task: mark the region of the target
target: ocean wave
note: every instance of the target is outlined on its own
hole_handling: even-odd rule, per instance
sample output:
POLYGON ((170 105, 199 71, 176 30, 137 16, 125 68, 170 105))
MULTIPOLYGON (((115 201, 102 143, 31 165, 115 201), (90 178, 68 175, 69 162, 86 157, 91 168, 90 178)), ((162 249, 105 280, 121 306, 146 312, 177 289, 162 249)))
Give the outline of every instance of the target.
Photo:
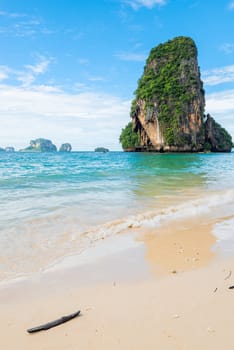
POLYGON ((70 232, 63 232, 61 236, 56 236, 56 228, 61 218, 59 216, 57 225, 54 217, 52 230, 54 234, 45 234, 36 238, 33 230, 38 224, 33 222, 30 230, 30 234, 24 244, 24 251, 20 245, 15 246, 13 259, 2 256, 2 266, 5 270, 0 271, 0 278, 3 283, 19 277, 30 276, 34 273, 42 272, 55 265, 70 256, 75 255, 79 260, 79 255, 90 248, 94 246, 103 239, 125 233, 130 233, 134 234, 136 230, 160 227, 177 221, 196 218, 196 221, 202 215, 207 221, 213 218, 221 218, 223 220, 229 216, 234 216, 234 189, 218 191, 207 191, 203 194, 199 193, 195 199, 186 200, 179 204, 173 205, 160 209, 145 211, 145 207, 143 207, 143 212, 125 217, 121 219, 109 221, 103 224, 92 226, 88 229, 79 227, 80 231, 75 223, 72 224, 72 228, 70 232))
POLYGON ((220 211, 221 214, 221 208, 225 207, 226 215, 234 214, 234 189, 217 192, 208 192, 204 195, 202 197, 184 202, 164 209, 147 211, 133 216, 103 224, 82 233, 85 236, 93 236, 95 240, 102 239, 109 236, 119 234, 131 228, 131 229, 145 227, 159 227, 159 226, 174 220, 182 220, 192 218, 201 215, 206 215, 212 212, 215 212, 217 216, 220 211), (227 213, 227 205, 229 208, 230 214, 227 213))

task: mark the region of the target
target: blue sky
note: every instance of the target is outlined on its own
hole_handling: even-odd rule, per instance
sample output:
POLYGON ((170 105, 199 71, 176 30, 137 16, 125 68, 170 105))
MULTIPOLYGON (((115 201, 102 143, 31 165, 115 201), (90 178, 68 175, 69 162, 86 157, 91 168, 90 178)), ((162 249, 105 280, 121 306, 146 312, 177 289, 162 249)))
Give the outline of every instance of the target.
POLYGON ((145 60, 152 47, 180 35, 190 36, 195 40, 199 54, 198 58, 206 94, 206 112, 210 113, 234 135, 234 1, 216 0, 100 0, 93 1, 70 0, 0 0, 0 45, 1 49, 0 60, 0 146, 4 147, 14 145, 16 149, 26 147, 31 139, 43 137, 53 140, 58 146, 64 142, 70 142, 75 150, 92 150, 99 145, 115 150, 121 149, 118 140, 121 129, 129 120, 130 104, 139 79, 143 71, 145 60))

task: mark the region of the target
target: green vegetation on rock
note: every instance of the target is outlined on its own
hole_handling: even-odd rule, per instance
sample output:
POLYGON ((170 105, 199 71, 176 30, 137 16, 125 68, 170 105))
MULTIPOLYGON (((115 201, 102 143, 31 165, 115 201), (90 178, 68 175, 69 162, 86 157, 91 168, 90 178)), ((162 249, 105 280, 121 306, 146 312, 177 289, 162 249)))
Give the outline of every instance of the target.
POLYGON ((205 151, 206 150, 210 150, 214 152, 218 152, 229 151, 232 149, 233 145, 232 138, 230 134, 218 123, 208 114, 207 119, 205 123, 206 137, 206 142, 204 146, 205 151))
MULTIPOLYGON (((197 98, 198 94, 205 95, 200 77, 199 71, 197 71, 197 49, 193 39, 186 37, 178 37, 152 49, 146 63, 142 77, 138 82, 138 86, 135 93, 136 97, 132 104, 131 113, 132 117, 136 111, 138 101, 144 101, 146 111, 155 106, 157 107, 157 117, 167 145, 182 145, 185 141, 181 135, 180 128, 181 120, 187 112, 189 103, 192 103, 193 99, 197 98)), ((201 103, 200 116, 203 117, 204 109, 201 103)))
POLYGON ((135 97, 132 102, 130 115, 132 119, 132 123, 128 124, 122 131, 120 139, 123 148, 127 150, 132 150, 136 146, 138 151, 175 152, 199 152, 203 151, 222 152, 230 152, 233 145, 231 135, 223 128, 209 115, 204 116, 205 104, 205 93, 200 76, 200 69, 198 65, 196 45, 191 38, 180 36, 159 45, 152 49, 147 60, 142 77, 138 80, 138 86, 135 92, 135 97))
POLYGON ((122 145, 123 149, 129 149, 134 148, 140 145, 140 142, 138 134, 133 130, 133 126, 132 122, 129 122, 126 126, 126 127, 122 129, 121 136, 120 134, 119 140, 122 145))

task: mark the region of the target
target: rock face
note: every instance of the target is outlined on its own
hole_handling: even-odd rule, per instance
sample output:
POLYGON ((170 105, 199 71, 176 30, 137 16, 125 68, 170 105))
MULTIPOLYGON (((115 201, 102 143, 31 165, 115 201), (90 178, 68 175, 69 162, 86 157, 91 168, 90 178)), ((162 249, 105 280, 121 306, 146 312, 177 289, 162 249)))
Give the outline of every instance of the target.
MULTIPOLYGON (((139 145, 134 150, 143 151, 196 152, 204 151, 206 147, 212 151, 230 151, 232 146, 231 136, 214 121, 213 118, 204 116, 205 104, 205 94, 200 76, 197 58, 197 49, 193 39, 186 37, 178 37, 152 49, 146 63, 143 74, 138 83, 134 101, 132 102, 131 113, 133 132, 137 134, 139 139, 139 145), (223 139, 223 129, 231 139, 225 143, 223 139)), ((130 143, 127 148, 131 148, 130 143)))
POLYGON ((71 152, 72 148, 72 147, 70 143, 66 143, 62 144, 59 150, 59 152, 71 152))
POLYGON ((57 150, 56 146, 49 140, 41 138, 38 139, 30 141, 30 146, 20 151, 29 152, 56 152, 57 150))

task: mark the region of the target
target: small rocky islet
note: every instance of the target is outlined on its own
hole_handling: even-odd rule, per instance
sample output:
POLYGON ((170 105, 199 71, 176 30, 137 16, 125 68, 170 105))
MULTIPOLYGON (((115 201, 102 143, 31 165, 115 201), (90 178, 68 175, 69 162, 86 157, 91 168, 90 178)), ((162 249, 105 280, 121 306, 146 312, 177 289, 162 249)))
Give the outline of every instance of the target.
MULTIPOLYGON (((57 151, 64 153, 68 153, 72 151, 72 145, 69 143, 64 143, 60 146, 59 151, 56 146, 56 145, 53 144, 51 140, 43 138, 37 138, 39 139, 32 140, 30 141, 30 145, 24 149, 20 149, 19 152, 57 152, 57 151)), ((0 146, 0 152, 15 152, 15 151, 14 147, 10 147, 2 148, 0 146)), ((110 150, 104 147, 98 147, 93 151, 97 152, 99 152, 106 153, 110 150)))
POLYGON ((135 98, 132 102, 130 115, 132 120, 122 131, 120 138, 120 142, 124 151, 173 152, 230 152, 233 146, 232 137, 224 128, 215 121, 210 114, 205 115, 205 92, 200 75, 197 56, 197 48, 192 38, 180 36, 168 41, 152 49, 147 60, 142 77, 138 80, 138 86, 135 92, 135 98))
MULTIPOLYGON (((64 143, 59 147, 61 148, 57 149, 56 145, 53 144, 51 140, 42 138, 37 138, 39 139, 32 140, 30 141, 30 145, 24 149, 20 149, 19 152, 56 152, 58 151, 64 153, 68 153, 72 151, 72 145, 69 143, 64 143)), ((15 151, 14 147, 8 147, 4 148, 0 147, 0 152, 15 152, 15 151)), ((97 152, 106 153, 110 150, 104 147, 98 147, 96 148, 95 148, 94 152, 97 152)))
POLYGON ((105 153, 109 152, 109 149, 108 149, 104 147, 97 147, 97 149, 96 147, 94 151, 97 152, 105 153))
POLYGON ((15 151, 14 147, 8 147, 4 148, 0 147, 0 152, 15 152, 15 151))
POLYGON ((59 152, 71 152, 72 148, 72 147, 70 143, 65 143, 61 145, 59 149, 59 152))
MULTIPOLYGON (((25 148, 20 150, 20 152, 57 152, 57 148, 56 145, 53 144, 51 140, 46 139, 42 138, 37 138, 39 139, 31 140, 29 146, 25 148)), ((59 149, 59 152, 71 152, 72 148, 71 144, 69 143, 63 143, 59 149)))

